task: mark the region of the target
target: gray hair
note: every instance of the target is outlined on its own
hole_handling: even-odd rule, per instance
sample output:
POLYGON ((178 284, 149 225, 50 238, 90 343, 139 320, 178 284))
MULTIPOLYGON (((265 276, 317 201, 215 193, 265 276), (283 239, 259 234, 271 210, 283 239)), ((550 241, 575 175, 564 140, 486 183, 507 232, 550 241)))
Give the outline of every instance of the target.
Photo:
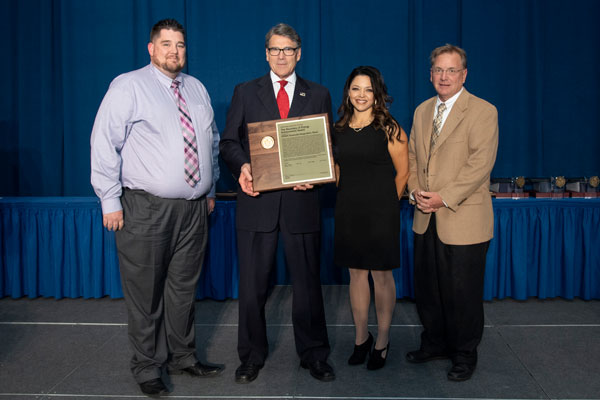
POLYGON ((293 27, 287 24, 283 23, 279 23, 271 28, 267 33, 265 37, 265 48, 268 48, 270 40, 273 35, 277 35, 286 37, 295 42, 297 47, 301 47, 301 40, 298 34, 293 27))
POLYGON ((430 59, 431 66, 433 66, 436 58, 440 55, 446 53, 456 53, 460 55, 462 63, 462 68, 465 69, 467 68, 467 56, 465 50, 457 46, 449 44, 445 44, 444 46, 437 47, 431 52, 430 59))

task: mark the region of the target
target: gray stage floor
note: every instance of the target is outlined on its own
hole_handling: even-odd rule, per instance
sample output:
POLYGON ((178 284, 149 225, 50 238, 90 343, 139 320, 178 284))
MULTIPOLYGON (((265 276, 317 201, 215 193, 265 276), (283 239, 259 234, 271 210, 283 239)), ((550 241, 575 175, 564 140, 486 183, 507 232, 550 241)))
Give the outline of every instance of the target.
MULTIPOLYGON (((442 360, 414 366, 405 361, 403 354, 418 347, 420 327, 414 304, 407 300, 398 301, 393 321, 390 352, 385 369, 369 372, 364 366, 350 367, 346 361, 353 348, 353 329, 346 286, 323 286, 332 352, 330 362, 336 370, 337 380, 326 384, 315 380, 302 368, 295 353, 291 320, 291 288, 277 286, 269 299, 267 315, 271 353, 257 380, 247 385, 239 385, 234 382, 234 372, 239 364, 236 351, 237 301, 201 301, 197 303, 197 337, 200 360, 227 365, 222 376, 206 379, 176 376, 170 380, 171 393, 164 397, 180 399, 528 399, 600 399, 600 301, 532 300, 524 302, 505 300, 485 303, 486 324, 477 371, 469 382, 449 382, 445 377, 451 362, 442 360)), ((0 399, 127 399, 144 398, 130 375, 125 306, 123 300, 43 299, 18 299, 0 299, 0 399)), ((376 323, 373 311, 370 323, 376 323)))

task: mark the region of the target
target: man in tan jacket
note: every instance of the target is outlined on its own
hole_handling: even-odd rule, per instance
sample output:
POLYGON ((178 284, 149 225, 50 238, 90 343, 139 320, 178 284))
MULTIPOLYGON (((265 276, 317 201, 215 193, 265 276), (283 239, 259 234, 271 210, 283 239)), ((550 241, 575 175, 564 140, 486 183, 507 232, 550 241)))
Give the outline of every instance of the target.
POLYGON ((408 183, 411 201, 416 206, 414 216, 414 285, 417 308, 423 327, 420 348, 405 355, 409 362, 421 363, 436 359, 450 358, 453 365, 447 375, 449 380, 464 381, 472 377, 477 361, 477 347, 482 337, 484 321, 483 304, 483 282, 487 249, 493 234, 493 211, 489 188, 490 174, 495 161, 498 142, 497 110, 493 105, 471 94, 463 87, 467 74, 467 59, 464 49, 448 44, 432 50, 430 79, 438 95, 421 104, 415 111, 409 143, 410 177, 408 183))

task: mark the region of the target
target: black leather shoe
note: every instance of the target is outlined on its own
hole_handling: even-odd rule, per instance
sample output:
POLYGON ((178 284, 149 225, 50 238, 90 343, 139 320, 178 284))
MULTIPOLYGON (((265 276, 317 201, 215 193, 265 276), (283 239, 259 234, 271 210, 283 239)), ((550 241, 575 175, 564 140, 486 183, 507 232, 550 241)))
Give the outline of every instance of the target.
POLYGON ((447 375, 448 380, 455 381, 465 381, 471 378, 473 374, 475 369, 475 365, 471 365, 463 363, 456 363, 451 368, 447 375))
POLYGON ((243 384, 245 383, 249 383, 256 379, 262 366, 263 365, 259 365, 251 363, 243 363, 236 369, 235 376, 235 382, 243 384))
POLYGON ((184 368, 178 369, 168 368, 168 373, 177 375, 182 374, 187 374, 191 376, 198 377, 213 377, 219 375, 223 371, 223 367, 212 365, 205 365, 197 361, 194 365, 184 368))
POLYGON ((368 354, 370 353, 372 345, 374 340, 372 335, 369 331, 367 340, 363 343, 359 345, 354 345, 354 349, 352 354, 348 360, 348 365, 359 365, 364 363, 368 354))
POLYGON ((160 378, 156 378, 139 384, 141 391, 145 394, 153 396, 154 395, 159 395, 163 393, 167 393, 168 389, 160 378))
POLYGON ((387 346, 383 349, 376 349, 374 348, 369 358, 367 365, 367 370, 375 370, 383 368, 385 364, 387 356, 389 352, 390 343, 388 342, 387 346), (385 356, 382 355, 385 351, 385 356))
POLYGON ((335 374, 332 367, 325 361, 319 361, 309 362, 301 361, 301 367, 305 369, 309 369, 311 375, 315 378, 322 381, 327 382, 335 380, 335 374))
POLYGON ((412 363, 423 363, 428 362, 434 360, 444 359, 448 359, 450 357, 445 353, 429 353, 422 350, 418 350, 414 351, 406 353, 406 360, 412 363))

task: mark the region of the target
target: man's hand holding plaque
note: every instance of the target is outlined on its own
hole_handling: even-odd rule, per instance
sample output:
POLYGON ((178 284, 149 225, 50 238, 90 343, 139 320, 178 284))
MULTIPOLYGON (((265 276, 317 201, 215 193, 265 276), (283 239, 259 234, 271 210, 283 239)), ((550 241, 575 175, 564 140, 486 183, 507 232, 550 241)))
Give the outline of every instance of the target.
POLYGON ((294 186, 293 190, 298 190, 303 191, 308 190, 314 188, 314 185, 310 184, 300 184, 302 185, 298 185, 294 186))
POLYGON ((253 187, 253 180, 251 170, 251 166, 248 162, 242 165, 238 181, 243 192, 253 197, 257 196, 260 193, 254 192, 253 187))
MULTIPOLYGON (((253 180, 251 170, 251 165, 248 163, 244 163, 241 168, 241 172, 238 181, 242 189, 248 196, 256 197, 260 192, 254 192, 253 187, 253 180)), ((293 187, 293 190, 305 191, 306 190, 313 189, 315 185, 309 184, 301 184, 293 187)))

